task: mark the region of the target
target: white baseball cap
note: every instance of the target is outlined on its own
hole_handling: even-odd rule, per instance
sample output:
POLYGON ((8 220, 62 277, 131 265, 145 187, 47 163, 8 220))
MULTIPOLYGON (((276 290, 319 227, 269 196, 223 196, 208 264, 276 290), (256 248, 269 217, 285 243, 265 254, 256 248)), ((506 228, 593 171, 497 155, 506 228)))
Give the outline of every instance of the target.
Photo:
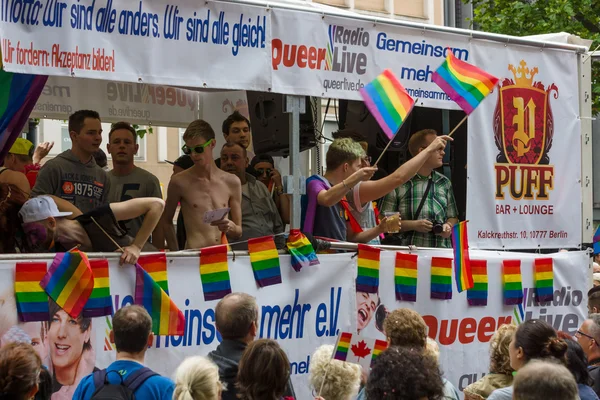
POLYGON ((50 217, 63 217, 72 215, 72 212, 60 212, 54 200, 49 196, 43 195, 27 200, 24 204, 19 212, 19 214, 23 220, 23 223, 28 223, 45 220, 50 217))

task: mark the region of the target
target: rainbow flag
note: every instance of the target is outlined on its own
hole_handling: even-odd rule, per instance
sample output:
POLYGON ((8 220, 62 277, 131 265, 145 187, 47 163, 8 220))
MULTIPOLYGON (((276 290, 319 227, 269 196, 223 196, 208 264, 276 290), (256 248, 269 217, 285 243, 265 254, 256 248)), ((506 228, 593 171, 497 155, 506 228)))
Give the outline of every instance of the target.
POLYGON ((454 260, 456 287, 459 293, 465 290, 472 288, 474 283, 473 280, 469 255, 467 228, 467 220, 454 225, 452 229, 452 240, 454 260))
POLYGON ((372 367, 377 358, 382 352, 386 350, 388 346, 388 342, 387 341, 379 340, 375 340, 372 355, 370 366, 372 367))
POLYGON ((200 274, 205 301, 217 300, 232 292, 228 267, 227 251, 228 245, 219 245, 202 249, 200 257, 200 274))
POLYGON ((264 287, 282 283, 279 255, 272 235, 267 237, 254 238, 248 240, 248 250, 253 271, 256 282, 259 287, 264 287))
POLYGON ((17 309, 21 322, 48 321, 49 315, 48 296, 40 285, 40 281, 43 279, 47 272, 47 263, 43 262, 36 262, 32 263, 16 263, 15 274, 15 282, 14 284, 17 309))
POLYGON ((316 265, 319 265, 319 261, 311 243, 301 231, 297 229, 291 229, 287 240, 286 245, 291 256, 291 266, 298 272, 304 267, 316 265))
POLYGON ((553 280, 553 258, 541 258, 539 259, 535 259, 534 265, 535 271, 535 296, 537 302, 545 302, 552 301, 554 297, 553 280))
POLYGON ((473 280, 474 284, 472 288, 467 289, 467 298, 469 306, 486 306, 488 298, 488 285, 487 262, 486 260, 471 260, 471 267, 473 280))
POLYGON ((432 79, 444 92, 464 110, 467 115, 473 112, 474 110, 493 89, 498 82, 498 78, 493 76, 469 63, 462 61, 455 57, 451 51, 448 51, 447 58, 433 74, 432 79))
POLYGON ((593 253, 596 254, 600 254, 600 226, 599 226, 596 231, 593 238, 593 253))
POLYGON ((157 335, 183 335, 185 330, 185 317, 172 300, 165 292, 137 262, 135 266, 136 270, 135 304, 143 306, 148 312, 152 318, 152 332, 157 335))
POLYGON ((89 299, 94 287, 94 277, 86 254, 79 251, 63 253, 57 253, 50 267, 40 284, 52 300, 73 318, 77 318, 81 313, 85 305, 89 299))
POLYGON ((167 295, 169 295, 168 283, 167 264, 167 260, 166 256, 163 252, 162 254, 156 254, 140 256, 138 260, 138 264, 147 272, 148 272, 154 281, 164 290, 167 295))
POLYGON ((32 110, 40 96, 48 77, 39 75, 20 74, 5 72, 0 66, 0 160, 4 160, 10 148, 18 136, 22 134, 22 129, 27 122, 32 110))
POLYGON ((452 258, 432 257, 431 262, 431 293, 430 297, 433 299, 452 299, 452 258))
POLYGON ((360 335, 347 332, 340 332, 336 345, 333 352, 332 358, 341 361, 355 363, 360 365, 367 370, 369 369, 377 357, 386 349, 388 345, 386 341, 365 337, 360 335))
POLYGON ((514 305, 519 304, 523 301, 523 296, 521 272, 520 266, 521 262, 520 260, 503 260, 503 277, 504 299, 504 304, 509 305, 514 305))
POLYGON ((338 338, 337 344, 333 354, 333 359, 342 361, 346 361, 348 354, 350 350, 350 345, 352 338, 352 333, 342 332, 338 338))
POLYGON ((387 69, 364 87, 360 89, 360 93, 368 109, 375 118, 386 135, 391 140, 398 131, 414 107, 414 101, 399 81, 389 69, 387 69))
POLYGON ((358 269, 356 283, 356 292, 374 293, 378 293, 379 279, 380 255, 381 250, 364 244, 358 244, 358 269))
POLYGON ((94 278, 94 287, 89 299, 85 305, 82 312, 83 317, 89 318, 113 315, 113 306, 110 291, 109 268, 108 261, 104 259, 105 260, 91 260, 90 265, 94 278))
POLYGON ((418 256, 416 255, 396 252, 395 271, 395 285, 396 299, 400 301, 409 301, 414 302, 416 301, 417 287, 417 278, 418 274, 417 267, 417 262, 418 256))

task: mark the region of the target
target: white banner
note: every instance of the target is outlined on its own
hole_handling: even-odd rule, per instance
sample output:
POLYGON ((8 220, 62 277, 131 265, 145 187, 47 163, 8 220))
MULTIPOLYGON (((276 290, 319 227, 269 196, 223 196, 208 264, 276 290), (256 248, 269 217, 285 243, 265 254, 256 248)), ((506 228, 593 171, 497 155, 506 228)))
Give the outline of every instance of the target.
POLYGON ((581 188, 580 128, 576 54, 564 51, 535 49, 523 47, 506 51, 503 44, 489 42, 486 47, 474 46, 473 59, 475 65, 500 78, 501 83, 468 119, 468 164, 467 217, 469 221, 469 241, 472 247, 508 249, 577 247, 582 243, 581 188))
MULTIPOLYGON (((514 307, 503 305, 500 267, 502 259, 518 259, 522 261, 521 268, 525 297, 523 305, 525 318, 544 318, 556 328, 573 334, 585 318, 587 301, 586 292, 590 281, 589 259, 585 252, 560 253, 544 256, 554 258, 554 281, 555 297, 553 303, 541 305, 534 302, 532 264, 535 254, 472 251, 471 258, 488 260, 489 294, 487 307, 468 307, 465 292, 458 294, 453 286, 453 298, 449 300, 430 300, 430 264, 432 256, 452 257, 449 251, 418 251, 417 303, 399 302, 395 300, 394 279, 395 252, 382 252, 379 295, 355 296, 356 258, 350 254, 320 255, 321 266, 305 268, 298 274, 290 266, 288 256, 281 256, 283 284, 257 290, 248 257, 229 258, 232 290, 248 293, 256 297, 260 308, 259 335, 278 340, 287 353, 291 363, 292 377, 299 400, 313 399, 308 383, 308 368, 311 353, 321 344, 335 344, 339 331, 356 331, 358 317, 361 334, 374 338, 385 338, 379 329, 387 311, 402 307, 414 308, 422 315, 429 326, 429 334, 440 343, 442 368, 447 378, 460 390, 487 372, 489 363, 488 342, 499 324, 513 322, 514 307)), ((186 316, 186 334, 182 337, 158 337, 146 356, 147 365, 161 374, 172 376, 177 365, 187 356, 196 354, 205 355, 217 346, 219 338, 215 328, 214 307, 218 301, 204 302, 201 290, 198 257, 170 258, 168 265, 168 278, 171 296, 186 316)), ((89 331, 76 330, 59 344, 75 347, 84 345, 86 335, 91 335, 91 349, 72 352, 72 356, 91 369, 105 367, 115 359, 115 353, 108 339, 109 318, 95 318, 89 331)), ((18 328, 6 333, 16 322, 16 310, 12 295, 15 261, 0 261, 0 336, 3 344, 18 336, 18 328)), ((121 268, 111 261, 110 266, 111 293, 116 308, 132 303, 135 283, 134 268, 121 268)), ((43 344, 38 349, 46 364, 55 369, 53 345, 58 341, 54 328, 42 329, 46 323, 19 324, 20 331, 43 344)), ((76 383, 54 394, 53 399, 68 399, 76 383)))

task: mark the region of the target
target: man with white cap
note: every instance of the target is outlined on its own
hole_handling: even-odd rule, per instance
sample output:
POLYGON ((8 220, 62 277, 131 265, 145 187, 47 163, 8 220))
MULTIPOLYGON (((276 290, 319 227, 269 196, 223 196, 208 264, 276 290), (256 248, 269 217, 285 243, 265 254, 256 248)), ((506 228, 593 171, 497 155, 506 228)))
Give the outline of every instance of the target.
MULTIPOLYGON (((83 214, 78 211, 59 211, 57 204, 62 199, 55 199, 50 196, 43 195, 30 199, 24 204, 19 213, 23 222, 23 228, 28 246, 33 252, 66 251, 78 245, 82 251, 110 252, 124 249, 120 262, 131 264, 136 262, 150 235, 160 219, 164 206, 164 200, 157 198, 141 198, 105 205, 83 214), (119 225, 118 221, 128 220, 144 215, 144 221, 135 238, 131 238, 119 225)), ((67 204, 66 209, 74 210, 73 205, 67 204)))

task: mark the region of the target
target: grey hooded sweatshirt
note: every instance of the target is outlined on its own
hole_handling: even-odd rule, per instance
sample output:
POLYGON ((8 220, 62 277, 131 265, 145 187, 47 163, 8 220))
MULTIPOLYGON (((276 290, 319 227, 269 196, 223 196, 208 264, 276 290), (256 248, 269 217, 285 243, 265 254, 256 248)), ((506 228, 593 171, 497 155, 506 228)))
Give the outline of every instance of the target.
POLYGON ((97 165, 93 157, 89 162, 84 164, 73 154, 71 150, 67 150, 45 163, 39 172, 32 192, 33 196, 44 195, 54 195, 70 202, 84 213, 88 212, 103 205, 108 204, 109 180, 107 173, 97 165))

